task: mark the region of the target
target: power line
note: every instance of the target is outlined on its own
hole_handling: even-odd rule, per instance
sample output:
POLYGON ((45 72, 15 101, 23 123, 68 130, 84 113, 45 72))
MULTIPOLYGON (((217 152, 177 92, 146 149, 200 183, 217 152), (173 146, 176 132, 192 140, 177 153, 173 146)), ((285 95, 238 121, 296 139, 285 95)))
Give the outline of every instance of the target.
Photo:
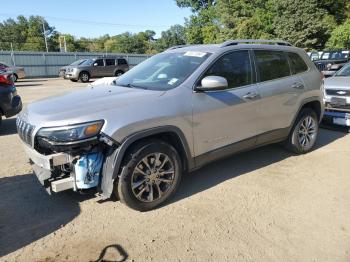
MULTIPOLYGON (((123 24, 107 22, 95 21, 89 20, 85 20, 70 18, 66 18, 51 16, 46 16, 36 15, 48 19, 59 20, 73 23, 86 24, 102 26, 124 27, 138 27, 147 28, 145 27, 152 28, 166 28, 169 26, 161 25, 157 25, 137 24, 123 24)), ((20 14, 8 13, 0 13, 0 16, 14 16, 18 17, 19 15, 20 14)), ((22 15, 27 17, 32 16, 36 16, 34 15, 22 15)))

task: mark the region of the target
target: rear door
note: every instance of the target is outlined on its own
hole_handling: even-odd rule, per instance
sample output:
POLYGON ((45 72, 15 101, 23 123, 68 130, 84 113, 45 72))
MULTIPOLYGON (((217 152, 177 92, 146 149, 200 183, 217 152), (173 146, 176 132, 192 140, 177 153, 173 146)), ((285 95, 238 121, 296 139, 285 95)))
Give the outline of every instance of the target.
MULTIPOLYGON (((255 142, 254 136, 258 135, 257 121, 259 106, 259 96, 258 91, 253 79, 252 61, 248 50, 240 50, 236 51, 232 51, 221 56, 205 73, 200 80, 206 76, 221 76, 227 79, 229 87, 225 90, 193 93, 193 115, 194 149, 197 157, 206 153, 230 145, 246 139, 245 147, 254 146, 255 142)), ((212 154, 213 159, 217 155, 219 158, 219 154, 212 154)))
POLYGON ((114 76, 114 74, 116 67, 116 59, 108 58, 106 58, 105 61, 106 66, 105 67, 105 71, 103 76, 114 76))
MULTIPOLYGON (((298 74, 293 73, 290 64, 288 53, 282 51, 262 50, 254 50, 258 83, 257 85, 261 99, 258 124, 261 134, 286 128, 290 126, 299 108, 300 98, 304 91, 304 83, 298 74)), ((259 143, 265 141, 257 141, 259 143)))

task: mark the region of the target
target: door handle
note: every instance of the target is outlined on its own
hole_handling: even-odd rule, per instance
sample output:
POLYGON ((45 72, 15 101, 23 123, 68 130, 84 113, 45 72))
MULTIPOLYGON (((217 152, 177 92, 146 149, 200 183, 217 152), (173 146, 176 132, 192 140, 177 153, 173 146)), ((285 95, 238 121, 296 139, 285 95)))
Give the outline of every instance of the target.
POLYGON ((304 89, 304 85, 302 83, 298 82, 296 83, 294 83, 291 87, 295 89, 304 89))
POLYGON ((242 97, 245 99, 247 99, 251 100, 255 99, 259 96, 258 93, 254 92, 248 92, 247 94, 242 97))

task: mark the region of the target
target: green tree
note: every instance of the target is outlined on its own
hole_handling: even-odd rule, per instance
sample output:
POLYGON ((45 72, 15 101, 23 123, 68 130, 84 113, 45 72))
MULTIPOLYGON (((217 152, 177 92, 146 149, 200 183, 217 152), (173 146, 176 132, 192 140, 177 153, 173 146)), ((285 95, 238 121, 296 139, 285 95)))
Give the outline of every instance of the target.
POLYGON ((332 32, 331 36, 326 45, 329 48, 349 49, 350 49, 350 19, 347 19, 343 24, 338 27, 332 32))
POLYGON ((182 45, 186 44, 185 30, 184 26, 178 25, 173 25, 175 26, 171 26, 168 30, 162 32, 161 34, 161 38, 157 40, 156 45, 156 49, 160 51, 161 51, 175 45, 182 45))

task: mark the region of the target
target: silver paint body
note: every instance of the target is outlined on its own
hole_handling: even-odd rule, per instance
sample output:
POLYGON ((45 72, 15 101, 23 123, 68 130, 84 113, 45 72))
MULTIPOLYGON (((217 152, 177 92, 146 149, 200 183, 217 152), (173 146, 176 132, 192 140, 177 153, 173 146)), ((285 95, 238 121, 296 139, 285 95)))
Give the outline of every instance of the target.
POLYGON ((173 89, 165 91, 156 91, 116 86, 103 85, 90 87, 67 94, 49 98, 29 104, 20 117, 35 126, 32 139, 40 128, 69 125, 103 119, 105 123, 101 131, 121 143, 129 136, 137 132, 156 127, 167 126, 175 126, 181 130, 190 148, 191 157, 195 157, 230 144, 274 130, 290 127, 304 100, 311 97, 322 102, 323 96, 320 88, 321 82, 320 73, 303 50, 292 47, 274 45, 250 44, 240 44, 223 48, 218 45, 207 45, 191 46, 165 51, 172 52, 200 51, 213 53, 210 57, 196 69, 196 71, 179 86, 173 89), (309 68, 307 72, 279 79, 221 91, 199 92, 194 91, 194 86, 202 74, 211 64, 225 53, 237 50, 250 50, 262 49, 297 52, 304 59, 309 68), (246 99, 245 95, 253 93, 255 99, 246 99), (292 86, 299 83, 305 88, 299 89, 292 86))

